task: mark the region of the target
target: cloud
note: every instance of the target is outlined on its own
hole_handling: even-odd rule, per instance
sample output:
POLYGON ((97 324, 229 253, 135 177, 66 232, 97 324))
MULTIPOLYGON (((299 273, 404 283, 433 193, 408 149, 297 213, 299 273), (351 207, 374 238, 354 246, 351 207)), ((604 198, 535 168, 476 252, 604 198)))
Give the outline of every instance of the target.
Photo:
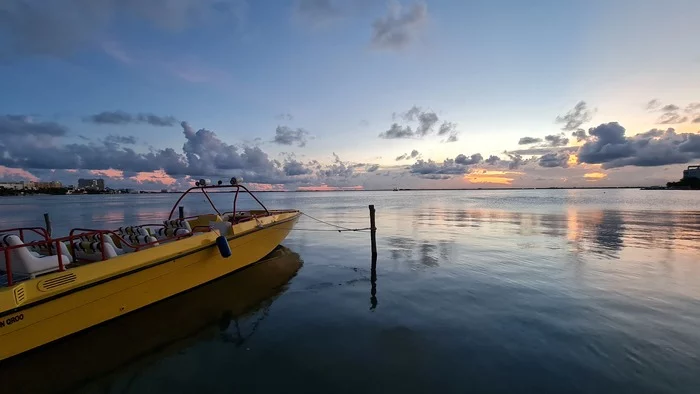
POLYGON ((456 124, 451 122, 444 121, 440 127, 438 131, 438 135, 454 134, 456 131, 456 124))
POLYGON ((389 129, 379 135, 380 138, 389 139, 412 138, 416 136, 414 132, 410 126, 402 127, 397 123, 393 123, 389 129))
POLYGON ((303 163, 295 160, 289 160, 284 163, 283 169, 286 175, 291 176, 310 174, 312 171, 311 169, 306 167, 303 163))
POLYGON ((68 129, 54 122, 49 122, 35 121, 32 117, 24 115, 5 115, 0 117, 0 136, 24 136, 47 137, 58 137, 66 135, 68 129))
MULTIPOLYGON (((400 119, 406 122, 417 122, 415 129, 410 126, 403 126, 398 123, 394 122, 388 130, 379 134, 380 138, 390 139, 411 138, 422 138, 432 133, 440 119, 438 115, 432 111, 423 109, 415 105, 407 111, 401 114, 393 113, 391 118, 394 120, 400 119)), ((440 136, 449 134, 448 138, 445 142, 452 142, 457 141, 458 132, 455 123, 443 121, 436 134, 440 136)))
POLYGON ((97 124, 126 125, 124 124, 147 124, 164 127, 174 126, 178 121, 172 116, 159 116, 149 113, 130 114, 123 111, 105 111, 100 113, 93 115, 83 119, 85 122, 89 122, 97 124))
POLYGON ((297 146, 302 147, 306 146, 307 140, 308 132, 301 128, 293 129, 286 126, 278 126, 276 129, 276 133, 273 142, 283 145, 292 145, 297 144, 297 146))
POLYGON ((289 113, 282 113, 275 116, 275 119, 278 120, 292 121, 295 118, 289 113))
POLYGON ((492 155, 490 155, 485 161, 486 163, 490 165, 494 165, 501 161, 501 160, 498 156, 492 155))
POLYGON ((518 143, 520 145, 525 145, 538 143, 542 142, 542 139, 540 138, 528 137, 521 137, 518 143))
POLYGON ((643 167, 685 163, 700 157, 700 135, 689 133, 676 133, 674 129, 670 128, 664 131, 654 129, 631 137, 625 137, 625 129, 615 121, 589 129, 590 140, 581 146, 577 154, 580 163, 602 164, 602 168, 612 168, 628 166, 643 166, 643 167))
POLYGON ((546 137, 545 135, 545 140, 550 144, 548 145, 555 147, 564 146, 568 145, 569 141, 569 139, 564 137, 561 135, 547 135, 546 137))
MULTIPOLYGON (((333 164, 323 165, 315 161, 304 163, 288 156, 283 163, 270 159, 266 153, 256 146, 240 145, 231 145, 218 138, 214 132, 203 128, 195 131, 187 122, 181 122, 182 134, 185 139, 181 153, 172 148, 156 149, 141 153, 128 146, 136 140, 130 136, 107 136, 103 142, 71 143, 63 144, 61 139, 66 130, 59 127, 60 133, 37 131, 31 120, 25 117, 2 117, 21 124, 0 128, 0 133, 6 138, 0 139, 0 166, 36 171, 59 170, 84 171, 119 169, 125 174, 150 173, 160 171, 169 177, 200 176, 222 177, 239 176, 249 182, 257 183, 306 185, 324 183, 337 186, 348 186, 351 178, 358 175, 357 169, 373 170, 373 164, 356 165, 344 162, 335 154, 333 164), (26 134, 25 130, 35 130, 26 134)), ((57 125, 50 125, 49 130, 55 129, 57 125)))
POLYGON ((661 101, 658 99, 651 99, 647 104, 646 109, 650 111, 657 110, 661 105, 661 101))
POLYGON ((691 103, 687 105, 684 111, 687 113, 694 114, 699 114, 700 116, 700 102, 694 102, 696 103, 691 103))
POLYGON ((450 177, 440 178, 430 177, 433 175, 460 175, 465 174, 469 171, 468 167, 457 163, 452 159, 447 159, 442 163, 438 163, 432 160, 425 161, 421 159, 410 167, 410 173, 418 175, 420 177, 431 179, 446 179, 450 177))
POLYGON ((365 170, 368 172, 373 172, 377 171, 380 167, 379 164, 374 164, 366 166, 365 170))
POLYGON ((397 157, 395 160, 398 161, 407 160, 419 157, 420 155, 419 151, 418 151, 414 149, 411 153, 406 153, 397 157))
POLYGON ((692 121, 694 123, 700 123, 700 116, 699 116, 692 121))
POLYGON ((675 124, 684 123, 688 121, 688 117, 680 115, 678 112, 666 112, 659 117, 657 121, 658 124, 675 124))
POLYGON ((654 106, 647 106, 649 111, 657 111, 662 113, 658 118, 656 122, 658 124, 677 124, 684 123, 692 119, 692 123, 700 122, 700 103, 689 103, 683 111, 690 116, 684 115, 681 112, 681 107, 674 104, 668 104, 664 105, 658 100, 654 100, 654 106))
POLYGON ((588 139, 588 136, 585 130, 583 129, 577 129, 576 131, 572 132, 571 136, 574 137, 576 137, 578 143, 579 142, 584 141, 588 139))
POLYGON ((672 104, 670 104, 663 106, 660 111, 667 112, 677 111, 681 108, 676 105, 672 104))
POLYGON ((548 153, 541 156, 538 160, 539 165, 542 167, 552 168, 553 167, 561 167, 565 168, 568 167, 569 154, 565 152, 560 152, 558 153, 548 153))
POLYGON ((424 136, 433 131, 433 126, 439 121, 438 116, 433 112, 425 112, 418 115, 419 125, 416 130, 416 134, 420 136, 424 136))
POLYGON ((567 113, 566 115, 562 116, 557 116, 554 123, 559 123, 564 124, 561 130, 569 131, 573 131, 579 128, 583 124, 589 122, 592 118, 593 114, 596 110, 589 110, 585 101, 581 101, 576 104, 574 108, 567 113))
POLYGON ((483 157, 481 154, 477 153, 468 157, 463 154, 459 154, 454 160, 456 164, 466 165, 470 165, 477 164, 483 161, 483 157))
POLYGON ((427 5, 422 3, 416 3, 407 8, 402 7, 399 2, 391 4, 388 15, 374 21, 372 28, 372 45, 378 49, 397 50, 402 49, 410 45, 417 37, 426 23, 428 18, 428 14, 427 5))
POLYGON ((240 0, 190 0, 164 1, 110 0, 67 0, 56 2, 13 0, 5 0, 0 6, 0 35, 3 39, 0 43, 0 57, 9 59, 29 55, 44 55, 58 57, 69 56, 83 49, 98 45, 104 38, 118 15, 126 15, 145 22, 150 26, 166 32, 180 31, 194 25, 217 24, 230 24, 240 22, 242 5, 240 0))
POLYGON ((457 134, 453 134, 449 136, 447 140, 443 141, 447 143, 453 142, 457 142, 458 141, 458 137, 457 134))
POLYGON ((136 137, 132 136, 124 136, 112 135, 108 135, 105 139, 105 143, 120 144, 132 144, 130 145, 136 144, 136 137))
POLYGON ((512 170, 514 169, 518 169, 521 165, 525 163, 525 162, 520 154, 514 153, 510 153, 506 152, 505 154, 509 157, 508 168, 512 170))
POLYGON ((542 147, 535 147, 510 151, 507 152, 520 155, 540 155, 550 153, 575 151, 578 148, 574 147, 557 147, 546 146, 542 147))
POLYGON ((410 173, 426 179, 448 179, 455 175, 462 175, 467 173, 470 171, 469 166, 472 165, 477 164, 483 160, 482 154, 477 153, 472 155, 469 158, 462 154, 458 155, 455 159, 447 159, 440 163, 430 160, 427 161, 420 159, 409 168, 410 173))

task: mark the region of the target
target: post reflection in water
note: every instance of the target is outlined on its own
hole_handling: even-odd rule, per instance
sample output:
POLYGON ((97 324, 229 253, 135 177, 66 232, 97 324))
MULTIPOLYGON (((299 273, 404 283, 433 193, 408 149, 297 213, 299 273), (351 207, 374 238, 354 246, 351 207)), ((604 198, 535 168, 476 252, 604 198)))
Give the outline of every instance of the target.
POLYGON ((372 253, 372 257, 371 266, 370 281, 371 285, 370 310, 376 309, 378 302, 376 295, 377 289, 376 283, 377 281, 377 274, 376 270, 377 266, 377 254, 372 253))
POLYGON ((221 340, 240 346, 253 335, 267 314, 267 310, 278 296, 286 290, 286 285, 302 266, 300 256, 284 246, 280 246, 261 261, 243 270, 104 324, 9 360, 0 367, 0 381, 22 383, 12 385, 14 393, 71 392, 100 378, 105 378, 106 382, 98 382, 99 386, 110 385, 108 374, 128 375, 132 371, 131 380, 136 379, 140 368, 165 357, 180 352, 197 343, 219 335, 221 340), (254 320, 248 333, 243 333, 239 325, 239 319, 255 314, 262 309, 261 316, 254 320), (237 327, 234 334, 229 333, 231 322, 237 327))

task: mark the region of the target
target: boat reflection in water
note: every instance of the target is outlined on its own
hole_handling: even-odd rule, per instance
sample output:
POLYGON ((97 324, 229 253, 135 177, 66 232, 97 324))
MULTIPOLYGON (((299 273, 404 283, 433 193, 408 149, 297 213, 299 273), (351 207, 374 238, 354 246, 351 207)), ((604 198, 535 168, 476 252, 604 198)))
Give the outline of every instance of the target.
POLYGON ((14 382, 12 393, 37 392, 69 392, 105 375, 123 368, 130 368, 177 352, 200 340, 210 337, 227 328, 232 320, 255 312, 271 302, 285 291, 288 283, 303 265, 298 254, 283 246, 278 246, 274 251, 257 263, 243 270, 104 324, 0 363, 0 382, 14 382))

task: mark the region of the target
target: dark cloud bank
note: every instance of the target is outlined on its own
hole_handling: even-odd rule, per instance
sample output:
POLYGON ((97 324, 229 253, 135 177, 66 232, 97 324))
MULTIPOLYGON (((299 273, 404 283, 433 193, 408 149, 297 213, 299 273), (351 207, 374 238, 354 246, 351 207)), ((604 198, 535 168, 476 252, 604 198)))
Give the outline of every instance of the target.
POLYGON ((130 114, 122 111, 106 111, 90 116, 84 119, 85 122, 90 122, 96 124, 118 125, 133 124, 148 124, 154 126, 164 126, 162 127, 175 126, 178 120, 171 116, 159 116, 149 113, 130 114))
MULTIPOLYGON (((0 118, 0 165, 12 168, 21 168, 31 170, 65 169, 92 170, 118 169, 130 174, 161 170, 173 177, 194 176, 219 177, 233 175, 241 176, 248 182, 265 183, 330 184, 334 182, 340 184, 354 176, 360 169, 369 172, 377 171, 378 166, 367 164, 351 164, 344 162, 335 154, 332 165, 323 166, 316 161, 304 163, 289 155, 281 161, 272 159, 257 146, 231 145, 223 141, 212 131, 203 128, 195 131, 186 121, 180 123, 185 141, 181 151, 170 148, 162 149, 153 149, 148 152, 138 152, 131 147, 136 141, 136 137, 110 135, 100 142, 74 143, 62 143, 62 138, 67 135, 67 129, 53 122, 36 121, 26 116, 5 115, 0 118)), ((305 134, 294 131, 289 133, 281 132, 281 143, 301 143, 305 134)))
MULTIPOLYGON (((98 170, 117 169, 129 174, 161 170, 175 178, 204 176, 213 177, 241 176, 247 182, 281 184, 314 185, 323 184, 345 186, 362 173, 380 173, 378 164, 344 162, 335 153, 331 164, 325 166, 314 160, 305 162, 297 159, 293 154, 284 154, 280 160, 271 158, 257 146, 227 144, 212 131, 204 128, 196 130, 187 122, 179 123, 184 143, 179 151, 172 148, 137 151, 134 146, 138 142, 134 136, 109 135, 101 141, 88 140, 78 143, 65 143, 66 139, 73 137, 65 127, 54 122, 43 121, 21 115, 6 115, 0 118, 0 166, 26 169, 37 173, 48 170, 98 170)), ((445 179, 469 173, 474 166, 516 169, 532 163, 545 168, 568 167, 572 154, 576 154, 579 163, 601 164, 603 168, 630 166, 655 166, 686 163, 700 158, 700 134, 678 133, 673 129, 655 129, 628 137, 624 128, 615 121, 584 130, 579 128, 571 134, 584 144, 580 146, 567 146, 569 139, 561 135, 550 135, 543 138, 530 138, 529 144, 533 141, 538 144, 518 151, 504 152, 505 157, 491 156, 485 159, 479 152, 469 155, 461 154, 441 162, 421 159, 417 150, 396 157, 396 161, 416 160, 414 164, 403 168, 407 173, 426 179, 445 179)), ((281 126, 276 129, 275 142, 285 145, 304 146, 307 133, 302 129, 292 129, 281 126)), ((412 119, 419 124, 412 133, 427 133, 439 122, 431 114, 416 108, 400 116, 406 119, 412 119)))

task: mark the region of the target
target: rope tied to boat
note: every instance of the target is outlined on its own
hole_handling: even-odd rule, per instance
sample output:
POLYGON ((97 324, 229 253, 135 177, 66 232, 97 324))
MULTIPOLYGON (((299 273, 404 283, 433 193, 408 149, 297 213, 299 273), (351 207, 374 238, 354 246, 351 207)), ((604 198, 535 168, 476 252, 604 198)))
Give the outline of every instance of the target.
POLYGON ((307 214, 304 212, 299 212, 304 216, 308 217, 310 219, 325 225, 330 226, 335 228, 334 230, 326 229, 296 229, 294 230, 311 231, 336 231, 340 233, 343 232, 360 232, 372 230, 372 227, 360 228, 350 228, 335 224, 319 219, 307 214))

